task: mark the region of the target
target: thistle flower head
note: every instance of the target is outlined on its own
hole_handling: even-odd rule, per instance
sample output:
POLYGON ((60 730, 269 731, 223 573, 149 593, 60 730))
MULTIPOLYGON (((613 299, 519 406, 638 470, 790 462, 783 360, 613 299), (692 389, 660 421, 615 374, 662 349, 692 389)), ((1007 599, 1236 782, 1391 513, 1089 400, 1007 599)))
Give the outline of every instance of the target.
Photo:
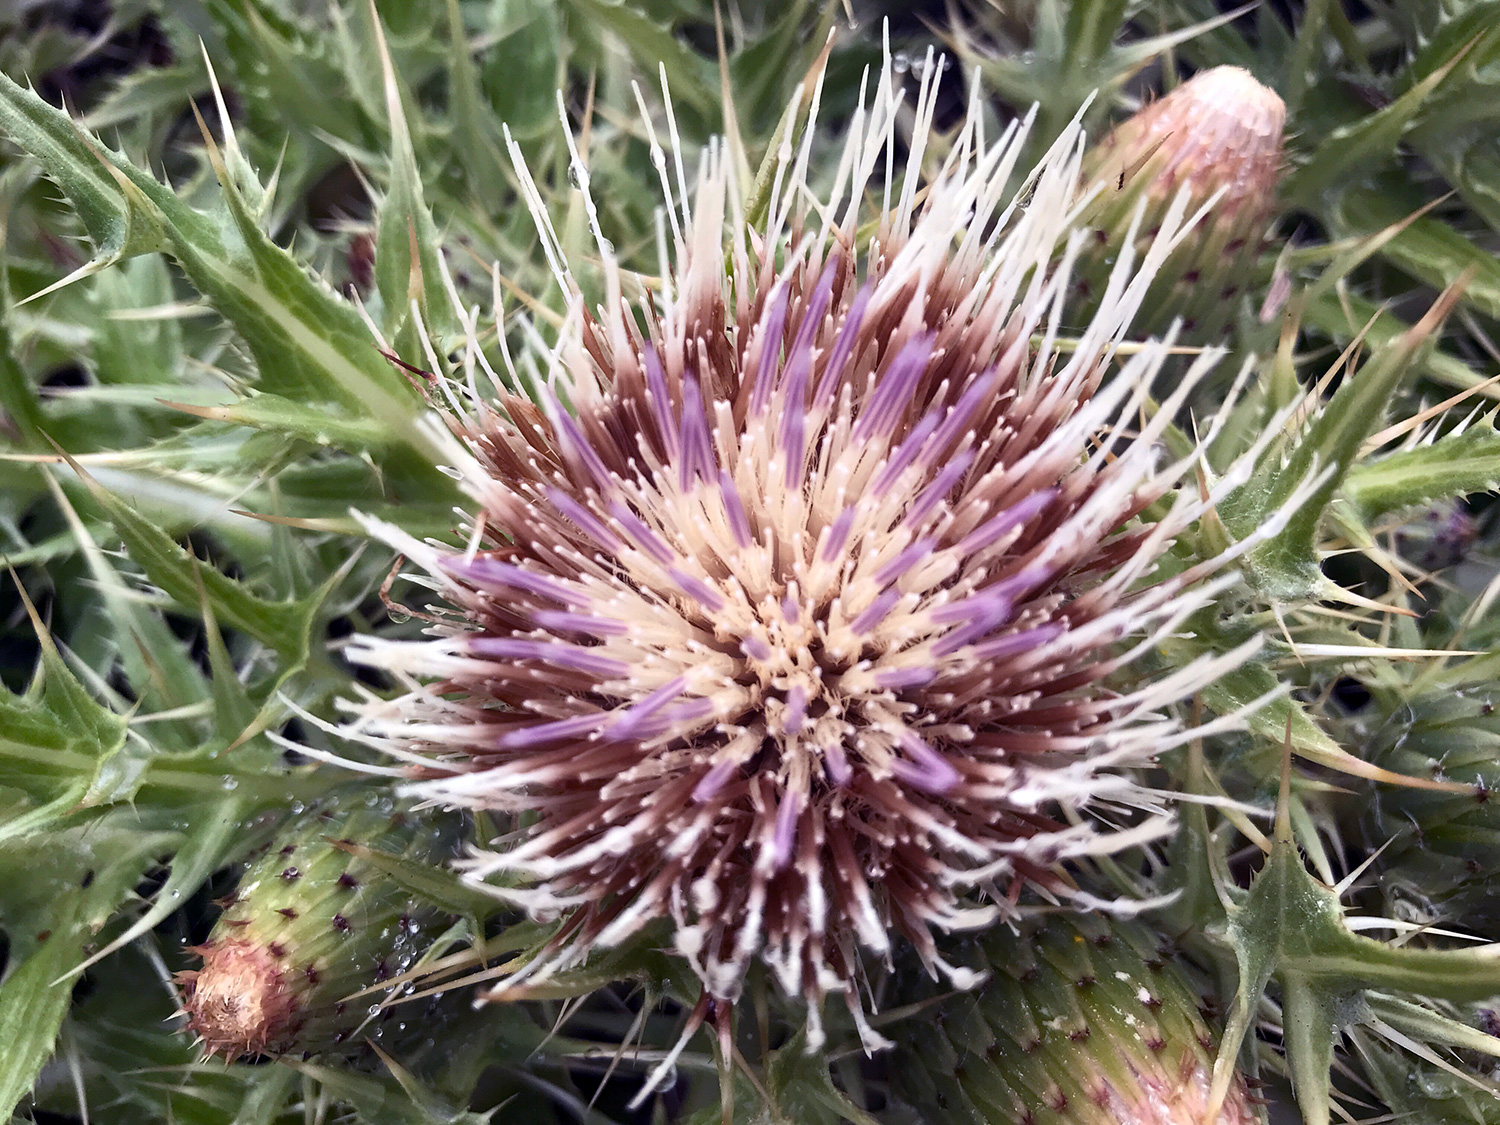
MULTIPOLYGON (((1215 676, 1225 660, 1194 662, 1150 683, 1123 678, 1132 661, 1215 593, 1198 581, 1210 567, 1164 566, 1175 536, 1225 489, 1174 491, 1198 453, 1170 462, 1156 439, 1209 358, 1193 366, 1175 398, 1142 422, 1148 384, 1165 351, 1150 344, 1124 359, 1119 345, 1154 270, 1184 232, 1179 204, 1138 268, 1124 251, 1096 314, 1061 348, 1069 267, 1086 236, 1075 233, 1082 140, 1074 127, 1015 193, 1024 124, 986 139, 977 108, 940 161, 925 151, 936 87, 923 84, 904 176, 893 174, 898 96, 889 66, 852 124, 831 191, 815 202, 806 181, 814 130, 777 162, 762 219, 748 220, 724 147, 709 148, 689 203, 684 169, 659 161, 666 196, 661 290, 634 301, 596 224, 607 298, 591 312, 538 203, 543 245, 572 304, 540 395, 455 402, 459 470, 479 509, 467 550, 438 547, 371 525, 427 572, 453 610, 426 642, 363 640, 357 657, 405 678, 407 695, 367 704, 351 730, 417 763, 422 797, 513 813, 515 832, 471 866, 475 877, 506 873, 504 895, 563 922, 550 948, 508 982, 509 994, 665 917, 706 990, 696 1018, 727 1010, 755 956, 809 1004, 812 1045, 824 996, 841 994, 870 1044, 860 993, 863 956, 886 960, 898 935, 961 986, 973 975, 943 962, 930 932, 985 924, 1027 880, 1062 887, 1054 865, 1070 856, 1112 850, 1161 824, 1129 815, 1156 804, 1129 771, 1184 736, 1164 707, 1215 676), (1082 809, 1122 809, 1119 830, 1082 809)), ((574 174, 587 201, 587 169, 575 151, 574 174)))

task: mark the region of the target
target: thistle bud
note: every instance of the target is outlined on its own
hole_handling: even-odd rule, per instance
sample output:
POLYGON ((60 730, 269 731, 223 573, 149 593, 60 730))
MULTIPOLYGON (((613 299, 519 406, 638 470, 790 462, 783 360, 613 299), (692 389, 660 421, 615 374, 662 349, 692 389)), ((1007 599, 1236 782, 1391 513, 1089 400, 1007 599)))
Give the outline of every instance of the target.
POLYGON ((1382 854, 1381 884, 1391 911, 1397 917, 1426 922, 1461 919, 1465 930, 1492 937, 1500 933, 1500 892, 1492 873, 1500 867, 1500 803, 1495 800, 1500 774, 1500 692, 1480 691, 1466 694, 1443 692, 1404 703, 1370 737, 1370 760, 1377 766, 1408 776, 1454 782, 1473 787, 1466 791, 1449 792, 1396 785, 1379 785, 1368 812, 1370 836, 1378 843, 1391 841, 1382 854))
POLYGON ((351 845, 424 862, 437 862, 452 856, 457 835, 451 820, 424 815, 420 824, 385 805, 358 801, 326 805, 290 819, 261 858, 248 868, 206 943, 194 949, 204 959, 201 969, 177 974, 189 1028, 199 1036, 209 1053, 235 1059, 243 1056, 335 1052, 380 1011, 377 996, 351 999, 352 995, 405 971, 433 938, 438 914, 371 862, 346 851, 351 845))
POLYGON ((1097 301, 1128 235, 1137 206, 1144 200, 1145 212, 1136 231, 1136 255, 1144 255, 1177 196, 1186 190, 1188 215, 1218 197, 1211 211, 1173 252, 1157 274, 1134 327, 1137 332, 1158 334, 1180 317, 1186 340, 1209 340, 1229 322, 1246 293, 1264 237, 1281 163, 1285 106, 1279 96, 1239 67, 1221 66, 1200 73, 1122 123, 1085 158, 1085 179, 1099 191, 1085 220, 1095 231, 1095 247, 1080 258, 1077 283, 1084 306, 1097 301))
MULTIPOLYGON (((1055 916, 1024 923, 1019 933, 1003 927, 964 942, 956 957, 988 975, 979 989, 935 1000, 935 1011, 895 1026, 902 1048, 893 1057, 897 1090, 933 1125, 955 1122, 1015 1125, 1207 1125, 1215 1042, 1186 969, 1161 947, 1153 931, 1138 923, 1086 916, 1055 916)), ((1236 1075, 1212 1125, 1248 1125, 1259 1120, 1245 1083, 1236 1075)), ((941 995, 936 984, 928 986, 928 997, 941 995)))

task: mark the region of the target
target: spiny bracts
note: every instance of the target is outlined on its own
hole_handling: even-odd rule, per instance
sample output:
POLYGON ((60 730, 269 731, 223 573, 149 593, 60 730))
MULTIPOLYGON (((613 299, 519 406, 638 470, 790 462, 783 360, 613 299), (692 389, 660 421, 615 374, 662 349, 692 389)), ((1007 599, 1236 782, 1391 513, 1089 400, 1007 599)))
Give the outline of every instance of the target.
POLYGON ((1237 1075, 1217 1113, 1210 1104, 1216 1040, 1192 972, 1148 925, 1134 919, 1052 914, 953 943, 954 958, 986 974, 985 983, 971 993, 936 997, 930 985, 900 999, 933 1005, 927 1016, 896 1025, 902 1048, 891 1056, 896 1088, 935 1125, 1255 1125, 1261 1120, 1247 1082, 1237 1075))
POLYGON ((1500 894, 1490 873, 1500 852, 1500 710, 1500 693, 1489 687, 1434 691, 1403 702, 1362 738, 1368 758, 1377 765, 1403 775, 1457 783, 1473 787, 1463 792, 1447 792, 1396 785, 1378 785, 1365 817, 1372 838, 1390 841, 1380 856, 1381 884, 1393 916, 1422 923, 1461 924, 1465 930, 1493 940, 1500 932, 1500 894))
POLYGON ((227 900, 209 939, 194 950, 203 958, 202 968, 177 974, 188 1025, 209 1052, 231 1059, 256 1055, 310 1054, 351 1049, 376 1030, 388 1014, 380 995, 352 996, 403 973, 429 944, 439 915, 377 865, 350 852, 366 849, 433 862, 452 857, 458 838, 453 817, 427 815, 418 819, 392 809, 389 797, 352 794, 327 800, 289 819, 227 900))

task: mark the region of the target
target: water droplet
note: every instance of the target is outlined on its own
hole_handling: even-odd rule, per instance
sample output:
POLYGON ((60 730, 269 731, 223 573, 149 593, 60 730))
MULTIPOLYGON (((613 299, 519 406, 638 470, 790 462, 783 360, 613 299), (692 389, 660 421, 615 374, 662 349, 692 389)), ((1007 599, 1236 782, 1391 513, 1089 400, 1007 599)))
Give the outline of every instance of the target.
POLYGON ((221 780, 221 788, 227 791, 231 791, 237 788, 239 780, 231 775, 224 775, 221 780))

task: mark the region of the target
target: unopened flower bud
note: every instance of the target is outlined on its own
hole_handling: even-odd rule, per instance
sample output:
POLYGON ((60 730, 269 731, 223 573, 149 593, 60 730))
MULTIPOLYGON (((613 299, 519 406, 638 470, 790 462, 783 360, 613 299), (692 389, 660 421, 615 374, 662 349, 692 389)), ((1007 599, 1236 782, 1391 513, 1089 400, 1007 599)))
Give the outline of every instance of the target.
POLYGON ((362 796, 342 804, 326 805, 291 819, 259 860, 248 868, 206 943, 196 949, 203 959, 202 969, 178 974, 189 1028, 199 1036, 209 1053, 229 1057, 336 1051, 349 1041, 361 1041, 355 1032, 380 1013, 378 994, 351 999, 352 995, 403 972, 428 946, 439 916, 373 863, 345 850, 351 845, 422 861, 450 859, 456 837, 453 819, 425 814, 418 822, 362 796))
MULTIPOLYGON (((894 1026, 902 1048, 892 1056, 896 1089, 933 1125, 962 1122, 1002 1125, 1248 1125, 1259 1120, 1246 1082, 1236 1074, 1215 1117, 1208 1117, 1216 1039, 1200 1011, 1199 996, 1187 972, 1142 923, 1092 916, 1055 916, 1023 923, 1018 933, 1004 926, 957 944, 954 958, 989 975, 975 991, 935 999, 933 1009, 894 1026)), ((941 996, 946 985, 926 985, 927 997, 941 996)))
POLYGON ((1145 210, 1136 232, 1136 256, 1144 255, 1174 200, 1185 190, 1189 215, 1213 201, 1211 211, 1188 233, 1157 274, 1135 326, 1138 332, 1160 333, 1180 317, 1185 341, 1209 340, 1232 318, 1252 281, 1280 171, 1285 106, 1279 96, 1239 67, 1221 66, 1200 73, 1122 123, 1085 157, 1085 177, 1098 191, 1086 221, 1096 230, 1096 244, 1079 259, 1078 284, 1084 305, 1096 302, 1126 239, 1137 207, 1144 201, 1145 210))

